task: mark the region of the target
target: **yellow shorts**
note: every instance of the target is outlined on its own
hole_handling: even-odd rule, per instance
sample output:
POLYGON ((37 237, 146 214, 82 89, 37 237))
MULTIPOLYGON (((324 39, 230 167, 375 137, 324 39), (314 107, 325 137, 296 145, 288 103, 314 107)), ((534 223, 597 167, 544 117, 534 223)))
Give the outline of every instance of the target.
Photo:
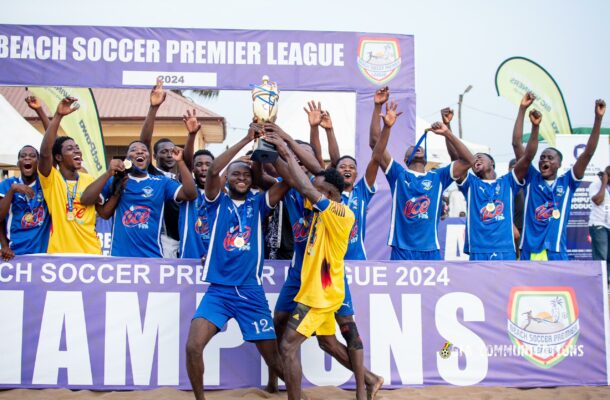
POLYGON ((334 335, 336 331, 335 312, 339 307, 334 307, 323 309, 317 308, 313 308, 297 302, 297 306, 290 316, 288 324, 299 333, 307 337, 311 337, 314 333, 319 336, 334 335))
POLYGON ((530 258, 531 261, 548 261, 548 258, 546 249, 545 249, 538 253, 531 253, 530 258))

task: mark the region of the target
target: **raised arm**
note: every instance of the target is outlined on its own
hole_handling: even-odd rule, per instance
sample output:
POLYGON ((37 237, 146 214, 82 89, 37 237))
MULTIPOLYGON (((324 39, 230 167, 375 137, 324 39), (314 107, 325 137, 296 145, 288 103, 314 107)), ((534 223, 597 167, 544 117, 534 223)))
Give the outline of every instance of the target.
POLYGON ((371 120, 369 136, 369 145, 372 151, 380 138, 381 132, 381 128, 380 126, 381 122, 382 108, 383 104, 387 102, 390 94, 389 87, 386 86, 382 88, 377 90, 374 95, 374 106, 371 120))
POLYGON ((7 229, 5 221, 0 221, 0 245, 1 247, 0 252, 0 256, 3 261, 9 261, 14 258, 15 255, 9 244, 6 232, 7 229))
POLYGON ((602 120, 606 109, 606 104, 604 100, 598 99, 595 103, 595 118, 593 128, 584 150, 579 156, 573 167, 574 176, 578 179, 583 179, 586 168, 594 154, 595 151, 598 144, 600 133, 602 120))
POLYGON ((148 113, 141 131, 139 140, 145 144, 148 148, 150 153, 152 154, 152 136, 153 136, 155 120, 157 112, 161 104, 165 101, 166 93, 163 87, 163 80, 158 78, 156 84, 151 91, 150 96, 150 104, 148 113))
POLYGON ((104 187, 110 178, 114 176, 119 171, 124 171, 125 169, 124 165, 122 160, 118 159, 112 159, 109 164, 107 171, 103 174, 99 176, 96 180, 87 187, 82 194, 80 200, 82 205, 92 205, 97 203, 100 195, 104 187))
POLYGON ((278 170, 278 172, 285 173, 287 178, 290 177, 290 180, 295 189, 314 204, 318 202, 323 195, 314 187, 309 178, 303 171, 293 155, 289 150, 285 142, 277 135, 271 132, 266 135, 266 140, 275 145, 279 155, 287 164, 285 171, 281 166, 278 170))
POLYGON ((188 132, 188 136, 184 150, 184 161, 189 171, 192 171, 193 167, 193 160, 195 141, 198 133, 201 128, 201 125, 197 119, 196 114, 196 109, 192 109, 192 114, 188 109, 186 115, 183 115, 183 121, 188 132))
POLYGON ((374 147, 372 157, 381 167, 383 171, 386 171, 391 160, 391 154, 386 150, 389 139, 390 133, 392 127, 402 112, 397 112, 397 104, 391 101, 386 104, 386 115, 380 114, 380 118, 383 118, 384 125, 379 138, 374 147))
POLYGON ((322 114, 321 105, 319 101, 316 107, 316 103, 313 100, 308 103, 309 111, 306 107, 303 108, 306 113, 308 117, 308 121, 310 125, 310 143, 313 149, 318 162, 322 169, 325 167, 325 166, 322 154, 321 144, 319 136, 319 126, 322 120, 322 114))
POLYGON ((52 150, 62 118, 65 116, 70 114, 78 109, 78 104, 74 103, 78 100, 72 97, 66 97, 59 102, 54 116, 44 134, 40 148, 40 159, 38 165, 38 170, 43 176, 48 177, 53 167, 53 157, 52 150))
POLYGON ((315 174, 324 169, 324 165, 319 163, 319 160, 314 155, 303 149, 299 143, 294 140, 291 136, 284 131, 279 126, 272 123, 266 123, 264 126, 265 134, 271 132, 276 134, 283 140, 284 140, 292 151, 309 172, 315 174))
POLYGON ((50 123, 49 119, 47 115, 44 111, 42 105, 43 104, 41 100, 34 96, 29 96, 24 99, 29 108, 35 111, 42 124, 44 129, 46 130, 50 123))
POLYGON ((209 199, 215 199, 222 188, 223 184, 223 180, 220 175, 220 174, 237 154, 238 154, 240 150, 258 136, 262 130, 262 125, 252 123, 245 137, 215 158, 207 172, 205 188, 205 196, 209 199))
POLYGON ((471 152, 467 148, 451 131, 446 125, 441 122, 435 122, 430 129, 434 133, 445 137, 446 141, 452 145, 455 148, 458 158, 453 164, 452 171, 452 176, 456 178, 456 180, 460 181, 465 177, 468 170, 474 162, 474 158, 471 152))
POLYGON ((601 181, 600 184, 600 188, 591 198, 594 203, 595 204, 599 206, 603 204, 605 195, 606 195, 608 182, 608 175, 605 170, 603 170, 598 173, 598 175, 601 181))
POLYGON ((528 169, 537 152, 539 137, 539 128, 542 118, 542 114, 534 109, 529 112, 529 117, 532 124, 532 131, 525 150, 522 157, 518 159, 514 167, 514 174, 521 183, 527 174, 528 169))
POLYGON ((329 111, 322 111, 322 119, 320 124, 325 130, 327 138, 328 148, 331 166, 336 167, 340 157, 340 153, 337 141, 335 136, 331 117, 329 111))
MULTIPOLYGON (((441 109, 442 122, 446 125, 449 130, 451 130, 450 123, 453 118, 455 112, 449 107, 441 109)), ((448 153, 450 157, 451 161, 455 161, 459 158, 456 150, 453 146, 449 141, 450 140, 445 139, 445 143, 447 148, 448 153)))
POLYGON ((175 200, 182 201, 189 201, 197 199, 197 189, 193 178, 191 172, 187 166, 184 160, 184 153, 183 149, 175 145, 172 150, 172 155, 177 164, 179 173, 182 178, 182 186, 178 192, 175 200))
POLYGON ((518 160, 523 156, 524 151, 524 147, 522 143, 523 134, 524 120, 527 108, 535 101, 536 97, 532 92, 527 92, 522 99, 519 108, 513 131, 512 144, 513 150, 515 155, 515 159, 518 160))

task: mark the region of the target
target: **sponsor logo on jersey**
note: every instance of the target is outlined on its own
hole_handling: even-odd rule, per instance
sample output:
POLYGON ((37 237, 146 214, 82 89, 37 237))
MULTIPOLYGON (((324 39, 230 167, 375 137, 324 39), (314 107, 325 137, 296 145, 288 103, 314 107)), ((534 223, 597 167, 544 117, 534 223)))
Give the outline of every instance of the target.
POLYGON ((430 200, 427 195, 423 195, 418 197, 409 199, 405 204, 403 211, 404 215, 409 219, 417 219, 415 218, 424 219, 428 219, 428 211, 430 204, 430 200))
POLYGON ((544 222, 548 221, 552 217, 552 213, 555 208, 552 202, 546 202, 536 208, 535 211, 535 217, 537 221, 544 222))
POLYGON ((483 206, 480 210, 480 218, 483 223, 489 223, 495 221, 501 221, 505 219, 503 214, 504 204, 501 200, 495 200, 494 205, 495 207, 493 211, 487 211, 487 204, 483 205, 483 206))
POLYGON ((242 233, 240 235, 239 225, 236 225, 230 229, 226 234, 223 243, 225 250, 230 251, 238 250, 241 251, 246 251, 250 250, 251 246, 250 242, 251 234, 251 229, 249 226, 245 226, 242 233), (243 246, 239 247, 235 245, 235 239, 239 236, 241 236, 244 242, 243 246))
POLYGON ((124 213, 122 218, 122 222, 124 226, 128 228, 132 228, 137 227, 141 229, 148 229, 148 222, 150 217, 151 211, 150 207, 142 206, 135 206, 131 205, 124 213))

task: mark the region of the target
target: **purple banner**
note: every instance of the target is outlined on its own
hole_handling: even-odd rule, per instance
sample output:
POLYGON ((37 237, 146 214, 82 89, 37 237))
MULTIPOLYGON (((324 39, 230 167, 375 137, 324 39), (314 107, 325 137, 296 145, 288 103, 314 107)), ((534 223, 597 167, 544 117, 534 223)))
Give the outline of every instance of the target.
MULTIPOLYGON (((223 90, 250 90, 250 84, 261 82, 262 75, 268 75, 283 90, 322 91, 356 91, 356 159, 365 161, 359 163, 359 175, 363 176, 371 154, 368 137, 374 90, 386 85, 391 87, 392 97, 404 114, 394 126, 388 149, 395 159, 402 160, 405 149, 415 141, 415 110, 414 36, 410 35, 347 32, 275 31, 115 27, 0 25, 0 85, 35 86, 72 86, 112 88, 125 87, 151 87, 159 76, 167 88, 209 88, 223 90)), ((369 224, 366 241, 369 257, 376 259, 387 258, 387 229, 389 218, 390 191, 383 174, 378 174, 379 191, 371 205, 368 218, 369 224)))
POLYGON ((167 87, 186 88, 250 89, 248 84, 260 82, 262 75, 269 75, 284 90, 332 90, 370 92, 386 82, 392 81, 392 86, 403 91, 414 91, 413 36, 346 32, 274 31, 113 27, 0 25, 0 85, 20 85, 104 87, 151 87, 158 75, 163 78, 167 87))
MULTIPOLYGON (((588 261, 538 263, 532 262, 348 262, 347 269, 359 329, 365 345, 365 365, 385 378, 386 387, 441 384, 531 387, 573 385, 608 385, 608 314, 605 263, 588 261)), ((185 366, 184 348, 191 317, 207 286, 197 282, 202 269, 195 260, 135 259, 129 258, 25 256, 0 265, 0 388, 50 388, 63 387, 102 390, 145 389, 163 386, 189 388, 185 366)), ((266 381, 266 367, 252 344, 244 343, 235 320, 211 340, 205 351, 205 384, 210 389, 263 386, 266 381)), ((313 338, 302 346, 304 384, 353 387, 353 375, 323 353, 313 338)), ((272 309, 288 268, 284 262, 265 262, 263 281, 272 309)))

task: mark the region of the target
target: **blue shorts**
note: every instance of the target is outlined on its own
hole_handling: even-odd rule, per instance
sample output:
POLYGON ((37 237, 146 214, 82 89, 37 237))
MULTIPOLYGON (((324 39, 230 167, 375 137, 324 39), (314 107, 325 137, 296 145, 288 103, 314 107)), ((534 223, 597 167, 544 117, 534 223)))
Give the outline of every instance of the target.
POLYGON ((393 260, 441 260, 441 254, 439 250, 424 251, 419 251, 403 249, 393 246, 390 259, 393 260))
MULTIPOLYGON (((289 274, 281 290, 276 303, 275 312, 291 312, 296 308, 297 304, 294 300, 300 289, 301 282, 289 274)), ((335 313, 340 316, 349 316, 354 315, 351 293, 347 281, 346 275, 344 278, 345 296, 341 308, 335 313)))
POLYGON ((276 336, 270 309, 262 286, 228 286, 211 284, 200 303, 192 319, 203 318, 209 321, 221 330, 230 318, 235 318, 239 325, 244 341, 275 340, 276 336))
POLYGON ((283 286, 282 287, 275 306, 275 312, 286 312, 290 313, 296 308, 297 304, 294 299, 300 289, 301 284, 300 279, 296 279, 294 276, 289 273, 283 286))
POLYGON ((347 281, 347 277, 345 277, 344 280, 345 293, 345 297, 340 308, 335 312, 336 315, 341 316, 353 316, 355 313, 353 307, 351 294, 349 286, 347 281))
POLYGON ((472 261, 483 260, 487 261, 487 260, 491 261, 496 260, 516 260, 516 254, 513 250, 508 252, 492 252, 488 253, 476 252, 470 252, 470 260, 472 261))
MULTIPOLYGON (((546 250, 548 261, 565 261, 569 260, 568 254, 563 252, 553 252, 555 251, 546 250)), ((521 257, 520 255, 521 260, 530 260, 531 256, 531 252, 530 251, 522 250, 521 253, 521 257)))

